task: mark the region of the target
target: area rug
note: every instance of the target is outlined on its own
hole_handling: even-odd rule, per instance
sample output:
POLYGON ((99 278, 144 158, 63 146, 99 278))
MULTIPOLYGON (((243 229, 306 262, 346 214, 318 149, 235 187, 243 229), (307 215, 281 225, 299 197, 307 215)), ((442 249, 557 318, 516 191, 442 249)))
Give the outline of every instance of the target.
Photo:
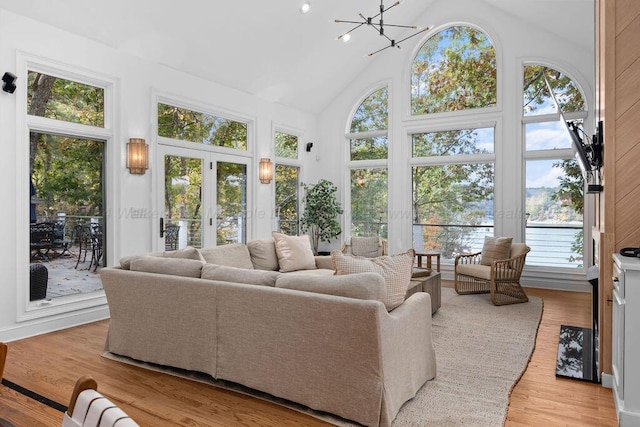
MULTIPOLYGON (((433 316, 432 334, 437 363, 437 378, 426 383, 412 400, 408 401, 401 409, 393 423, 393 427, 459 426, 494 427, 504 424, 511 391, 525 370, 532 354, 543 309, 542 299, 531 296, 528 303, 500 306, 491 305, 488 294, 459 296, 452 288, 442 288, 442 306, 433 316)), ((164 367, 137 361, 108 353, 103 353, 107 358, 187 378, 273 402, 307 414, 338 426, 357 426, 358 424, 287 401, 231 382, 214 380, 208 375, 164 367)))

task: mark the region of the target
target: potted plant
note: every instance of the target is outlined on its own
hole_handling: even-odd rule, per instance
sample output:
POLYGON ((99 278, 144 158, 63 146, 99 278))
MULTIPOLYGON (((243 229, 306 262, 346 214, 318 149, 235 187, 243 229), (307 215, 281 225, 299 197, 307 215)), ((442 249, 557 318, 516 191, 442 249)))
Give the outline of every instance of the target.
POLYGON ((337 220, 338 215, 342 214, 343 210, 337 200, 335 194, 338 188, 331 182, 323 178, 314 185, 310 185, 302 184, 305 191, 304 202, 304 210, 302 214, 300 222, 302 232, 308 232, 313 248, 314 254, 318 254, 318 245, 320 241, 329 242, 342 232, 340 224, 337 220))

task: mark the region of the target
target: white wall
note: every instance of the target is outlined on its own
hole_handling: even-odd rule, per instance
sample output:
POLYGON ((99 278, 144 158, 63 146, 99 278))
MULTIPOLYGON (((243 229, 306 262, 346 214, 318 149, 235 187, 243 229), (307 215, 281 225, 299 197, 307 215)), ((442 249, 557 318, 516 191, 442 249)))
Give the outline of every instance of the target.
MULTIPOLYGON (((524 61, 540 62, 565 72, 584 90, 589 110, 594 109, 595 61, 593 37, 589 40, 577 38, 575 34, 584 34, 584 27, 594 27, 593 3, 589 1, 569 2, 518 2, 538 10, 530 18, 535 22, 535 15, 549 16, 563 25, 549 29, 518 19, 491 5, 502 1, 459 0, 453 8, 448 1, 437 1, 430 5, 422 16, 416 17, 415 23, 430 23, 434 29, 403 46, 403 50, 389 49, 369 59, 371 65, 361 74, 324 110, 318 121, 324 153, 339 153, 341 160, 323 164, 322 170, 315 169, 315 174, 340 177, 341 198, 349 188, 349 176, 343 164, 348 158, 348 143, 344 136, 351 115, 363 98, 374 89, 388 83, 390 115, 389 120, 390 151, 389 160, 389 211, 402 211, 409 214, 389 220, 389 250, 393 253, 412 247, 411 224, 409 129, 436 126, 440 123, 451 123, 455 116, 445 114, 435 118, 417 119, 409 115, 410 93, 410 65, 419 47, 435 32, 452 24, 466 24, 480 28, 489 36, 496 48, 498 64, 498 107, 492 111, 468 117, 473 121, 497 121, 496 140, 496 176, 495 211, 502 213, 505 219, 500 225, 496 224, 496 235, 515 236, 517 241, 522 241, 522 225, 523 175, 521 119, 522 101, 521 67, 524 61), (552 5, 553 9, 539 10, 552 5)), ((582 275, 559 275, 555 272, 541 269, 528 277, 526 283, 542 287, 590 290, 582 275)), ((592 113, 584 128, 594 128, 592 113)), ((345 221, 342 229, 349 230, 350 225, 345 221)), ((450 268, 445 277, 452 278, 450 268)))
MULTIPOLYGON (((110 242, 108 264, 113 266, 121 256, 151 251, 154 243, 152 232, 157 217, 154 205, 157 173, 152 163, 145 175, 130 175, 125 166, 125 145, 130 137, 143 137, 149 142, 152 161, 156 152, 151 113, 153 91, 173 94, 220 111, 231 111, 252 118, 255 123, 255 144, 252 148, 254 171, 261 156, 273 157, 272 138, 272 122, 304 131, 303 141, 317 141, 316 120, 314 116, 279 105, 266 102, 248 94, 120 53, 111 48, 0 9, 0 74, 6 71, 21 75, 19 58, 36 56, 71 68, 100 74, 116 82, 113 140, 107 151, 108 165, 107 199, 109 203, 110 242), (132 208, 149 214, 133 219, 122 214, 132 208)), ((16 109, 19 97, 24 96, 24 80, 18 79, 18 88, 13 95, 0 91, 0 140, 3 146, 3 154, 0 158, 0 197, 5 207, 0 212, 0 221, 4 229, 0 253, 0 341, 8 341, 109 316, 104 300, 90 308, 80 308, 68 313, 61 313, 53 307, 47 309, 52 315, 18 322, 17 318, 23 314, 19 293, 28 293, 28 216, 21 214, 28 211, 28 172, 28 145, 25 141, 26 128, 17 129, 19 120, 16 109)), ((260 185, 255 174, 254 205, 262 211, 248 232, 250 238, 269 237, 273 223, 273 185, 260 185)), ((311 162, 311 156, 303 150, 303 163, 311 162)), ((65 299, 55 298, 54 305, 65 299)), ((78 308, 83 304, 69 305, 78 308)))

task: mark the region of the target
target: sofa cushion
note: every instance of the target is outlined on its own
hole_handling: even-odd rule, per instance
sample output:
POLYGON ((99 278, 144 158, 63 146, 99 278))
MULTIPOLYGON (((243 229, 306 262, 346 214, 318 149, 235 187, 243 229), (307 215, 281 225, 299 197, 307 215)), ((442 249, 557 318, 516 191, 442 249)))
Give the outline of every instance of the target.
POLYGON ((288 272, 287 271, 286 275, 295 276, 334 276, 335 272, 332 268, 328 269, 322 268, 315 268, 317 269, 305 270, 300 270, 288 272))
POLYGON ((153 253, 141 254, 129 256, 124 257, 120 259, 120 264, 121 268, 125 270, 129 270, 130 266, 131 260, 142 257, 146 257, 150 256, 154 257, 175 258, 186 259, 199 260, 203 261, 204 260, 197 249, 192 247, 185 247, 187 248, 171 251, 157 252, 153 253))
POLYGON ((199 249, 200 253, 204 259, 206 263, 221 265, 225 266, 249 269, 253 269, 253 266, 248 248, 245 244, 236 243, 234 244, 222 245, 199 249))
POLYGON ((504 260, 509 259, 512 241, 512 237, 497 237, 485 236, 485 238, 481 256, 480 264, 485 265, 490 265, 495 261, 504 260))
POLYGON ((376 300, 384 303, 386 299, 386 288, 384 278, 380 275, 376 273, 360 273, 340 276, 305 276, 303 281, 300 276, 288 274, 281 275, 275 282, 275 286, 280 288, 293 289, 310 292, 333 295, 366 300, 376 300))
POLYGON ((275 243, 274 239, 256 239, 247 243, 248 251, 249 249, 250 256, 254 269, 275 271, 279 269, 278 258, 276 251, 275 243))
POLYGON ((491 267, 489 266, 478 264, 458 264, 456 267, 456 273, 459 274, 475 277, 487 280, 491 280, 491 267))
POLYGON ((276 280, 280 274, 280 272, 238 268, 234 267, 222 266, 214 264, 206 264, 202 267, 201 278, 211 280, 216 280, 228 282, 241 283, 275 287, 276 280))
POLYGON ((386 295, 385 305, 387 310, 391 310, 401 304, 404 300, 410 283, 412 272, 412 268, 415 255, 415 251, 412 249, 403 253, 393 255, 370 258, 344 254, 340 251, 332 251, 331 255, 337 275, 341 275, 368 272, 374 272, 379 274, 385 279, 387 297, 386 295))
POLYGON ((290 236, 276 232, 272 232, 275 241, 275 245, 280 272, 287 272, 299 270, 303 270, 316 269, 315 260, 308 235, 298 236, 290 236))
POLYGON ((144 272, 178 276, 199 278, 201 275, 201 270, 204 262, 199 260, 172 258, 149 256, 143 256, 132 259, 130 263, 130 270, 144 272))

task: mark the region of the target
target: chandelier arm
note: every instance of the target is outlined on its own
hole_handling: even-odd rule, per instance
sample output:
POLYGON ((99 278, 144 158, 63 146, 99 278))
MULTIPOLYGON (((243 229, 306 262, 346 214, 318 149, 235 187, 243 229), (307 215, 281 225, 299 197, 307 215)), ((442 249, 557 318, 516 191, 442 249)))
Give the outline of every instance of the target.
POLYGON ((403 39, 402 39, 395 43, 398 44, 409 39, 418 35, 429 30, 429 27, 427 27, 423 29, 403 39))
POLYGON ((402 28, 417 29, 420 27, 416 26, 408 25, 404 25, 392 24, 384 23, 384 26, 387 27, 387 26, 392 27, 402 28))
POLYGON ((338 23, 343 23, 358 24, 363 25, 367 23, 365 22, 357 21, 339 20, 337 19, 333 22, 338 23))
POLYGON ((393 46, 390 44, 386 46, 385 47, 378 50, 374 52, 368 54, 368 56, 372 56, 391 47, 393 46))

